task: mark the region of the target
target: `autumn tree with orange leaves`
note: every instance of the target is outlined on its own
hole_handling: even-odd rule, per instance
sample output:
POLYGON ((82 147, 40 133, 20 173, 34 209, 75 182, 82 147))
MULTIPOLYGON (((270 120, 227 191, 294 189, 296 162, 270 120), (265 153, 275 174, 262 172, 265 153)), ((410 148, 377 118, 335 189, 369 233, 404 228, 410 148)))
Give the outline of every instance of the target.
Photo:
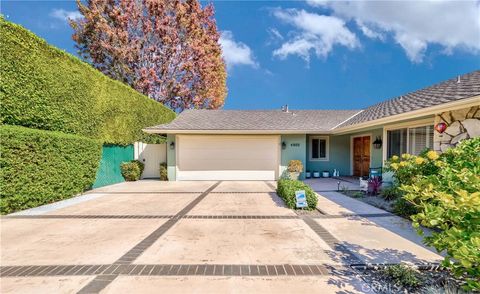
POLYGON ((74 30, 73 38, 76 42, 80 56, 90 62, 98 69, 107 75, 130 85, 137 90, 177 111, 194 108, 216 109, 223 106, 226 93, 226 70, 219 43, 219 35, 214 18, 214 10, 212 4, 202 7, 197 0, 89 0, 84 4, 77 0, 78 7, 83 18, 69 21, 74 30))

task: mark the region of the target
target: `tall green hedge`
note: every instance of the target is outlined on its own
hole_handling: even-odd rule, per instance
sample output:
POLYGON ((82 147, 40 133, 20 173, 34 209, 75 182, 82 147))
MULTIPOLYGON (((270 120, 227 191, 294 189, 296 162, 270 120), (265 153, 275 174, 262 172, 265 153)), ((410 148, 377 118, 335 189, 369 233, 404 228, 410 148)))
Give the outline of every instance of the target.
POLYGON ((65 199, 82 192, 93 184, 100 159, 102 145, 100 141, 84 137, 56 132, 31 129, 17 126, 0 126, 0 143, 0 212, 4 214, 53 202, 58 200, 65 199))
POLYGON ((0 95, 1 101, 0 109, 1 121, 5 124, 22 126, 39 129, 57 131, 99 139, 107 144, 129 144, 142 137, 142 128, 171 121, 175 117, 175 113, 157 102, 139 93, 128 86, 113 80, 77 58, 48 44, 42 39, 20 26, 7 21, 0 17, 0 95))

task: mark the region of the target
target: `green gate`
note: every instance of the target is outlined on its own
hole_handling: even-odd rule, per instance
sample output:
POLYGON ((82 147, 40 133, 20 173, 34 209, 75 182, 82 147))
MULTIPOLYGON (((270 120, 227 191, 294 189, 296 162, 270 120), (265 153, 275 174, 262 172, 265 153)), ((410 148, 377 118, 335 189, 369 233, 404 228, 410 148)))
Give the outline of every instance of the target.
POLYGON ((117 183, 124 182, 124 180, 121 174, 120 165, 122 162, 129 161, 134 159, 134 149, 133 145, 124 146, 114 145, 103 145, 102 156, 99 168, 96 175, 96 179, 92 187, 97 188, 117 183))

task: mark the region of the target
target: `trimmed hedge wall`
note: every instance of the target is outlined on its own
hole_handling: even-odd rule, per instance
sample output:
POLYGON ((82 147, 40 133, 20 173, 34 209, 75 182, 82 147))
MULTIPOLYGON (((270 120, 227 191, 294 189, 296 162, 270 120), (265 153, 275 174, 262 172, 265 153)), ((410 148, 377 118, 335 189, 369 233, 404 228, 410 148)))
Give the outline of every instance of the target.
POLYGON ((0 43, 0 93, 1 99, 0 114, 2 123, 10 125, 19 125, 37 129, 57 131, 99 139, 105 143, 127 145, 143 137, 142 128, 168 122, 175 118, 175 113, 161 104, 143 95, 122 83, 111 79, 79 59, 48 44, 42 39, 20 26, 7 21, 0 17, 0 34, 2 39, 0 43))
POLYGON ((301 190, 305 190, 307 203, 308 205, 307 209, 311 210, 315 209, 317 205, 318 199, 316 194, 310 186, 298 180, 284 179, 280 179, 277 184, 277 193, 284 201, 288 207, 292 209, 296 209, 296 200, 295 191, 301 190))
POLYGON ((91 186, 94 181, 100 158, 102 145, 100 141, 84 137, 56 132, 31 129, 17 126, 0 126, 0 133, 1 142, 0 149, 1 154, 0 163, 0 212, 4 214, 41 205, 68 198, 83 191, 91 186))

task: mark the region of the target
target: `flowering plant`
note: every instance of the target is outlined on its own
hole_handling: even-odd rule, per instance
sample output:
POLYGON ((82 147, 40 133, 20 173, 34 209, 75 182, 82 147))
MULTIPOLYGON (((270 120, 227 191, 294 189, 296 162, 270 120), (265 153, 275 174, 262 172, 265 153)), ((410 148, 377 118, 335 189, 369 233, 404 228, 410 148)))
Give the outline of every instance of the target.
POLYGON ((429 174, 435 174, 438 170, 442 163, 436 161, 440 157, 435 151, 429 150, 424 150, 421 154, 417 156, 403 153, 401 157, 397 156, 393 156, 386 164, 385 170, 393 172, 396 185, 411 184, 413 183, 415 176, 422 174, 422 175, 429 174))
POLYGON ((427 245, 435 247, 437 251, 446 253, 443 265, 451 269, 453 273, 464 281, 464 289, 476 291, 480 291, 480 138, 473 138, 459 143, 455 148, 451 148, 441 155, 433 151, 427 151, 418 156, 411 156, 393 157, 387 164, 389 170, 393 171, 396 181, 404 195, 403 199, 414 206, 419 212, 411 216, 413 223, 419 234, 423 235, 423 227, 435 229, 423 239, 427 245))

